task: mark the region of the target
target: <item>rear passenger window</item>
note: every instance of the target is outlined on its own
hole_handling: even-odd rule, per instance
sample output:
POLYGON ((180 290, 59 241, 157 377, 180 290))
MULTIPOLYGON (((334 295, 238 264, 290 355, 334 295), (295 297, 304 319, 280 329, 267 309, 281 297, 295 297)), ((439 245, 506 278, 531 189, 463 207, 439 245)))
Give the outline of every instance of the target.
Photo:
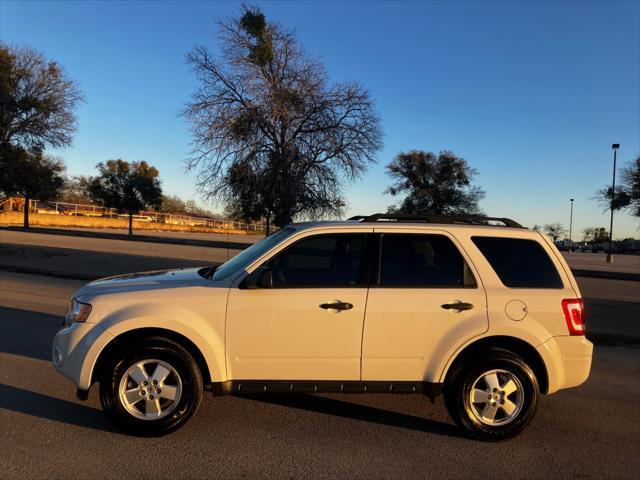
POLYGON ((456 247, 449 238, 441 235, 425 235, 383 234, 381 240, 380 275, 379 285, 385 287, 415 287, 448 288, 475 287, 476 283, 464 259, 456 247))
POLYGON ((472 240, 488 261, 504 285, 513 288, 563 288, 563 283, 554 264, 542 246, 534 240, 519 239, 499 237, 472 237, 472 240))

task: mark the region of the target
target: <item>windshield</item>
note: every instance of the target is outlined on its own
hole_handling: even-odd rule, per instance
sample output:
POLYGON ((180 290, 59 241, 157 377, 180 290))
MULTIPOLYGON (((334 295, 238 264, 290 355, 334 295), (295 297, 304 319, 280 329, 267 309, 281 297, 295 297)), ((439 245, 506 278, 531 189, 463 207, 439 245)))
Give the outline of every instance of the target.
POLYGON ((244 269, 258 258, 277 244, 295 232, 295 228, 291 227, 287 227, 281 229, 269 236, 252 245, 216 269, 212 279, 216 281, 222 280, 237 272, 244 269))

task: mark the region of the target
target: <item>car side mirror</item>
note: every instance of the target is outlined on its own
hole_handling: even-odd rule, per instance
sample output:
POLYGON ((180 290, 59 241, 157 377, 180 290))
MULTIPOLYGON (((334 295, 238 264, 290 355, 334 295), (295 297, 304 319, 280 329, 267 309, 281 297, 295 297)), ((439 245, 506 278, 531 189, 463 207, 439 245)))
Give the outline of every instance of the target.
POLYGON ((244 289, 257 289, 272 288, 272 277, 271 268, 263 264, 251 273, 243 280, 239 286, 239 288, 244 289))

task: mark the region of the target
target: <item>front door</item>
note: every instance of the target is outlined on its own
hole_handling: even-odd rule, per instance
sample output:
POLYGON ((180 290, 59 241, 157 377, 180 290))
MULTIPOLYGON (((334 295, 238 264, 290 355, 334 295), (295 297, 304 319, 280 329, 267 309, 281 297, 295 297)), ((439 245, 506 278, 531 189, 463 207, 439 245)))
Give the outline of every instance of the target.
POLYGON ((313 234, 297 240, 263 264, 271 271, 272 284, 270 288, 246 289, 232 288, 229 295, 226 320, 227 372, 230 379, 241 380, 360 380, 360 368, 362 332, 367 292, 366 273, 363 268, 367 237, 365 233, 313 234))
POLYGON ((451 349, 469 339, 487 330, 488 324, 485 293, 458 245, 446 232, 425 233, 375 228, 379 235, 379 260, 378 277, 370 287, 363 337, 362 380, 385 380, 432 381, 437 366, 451 349))

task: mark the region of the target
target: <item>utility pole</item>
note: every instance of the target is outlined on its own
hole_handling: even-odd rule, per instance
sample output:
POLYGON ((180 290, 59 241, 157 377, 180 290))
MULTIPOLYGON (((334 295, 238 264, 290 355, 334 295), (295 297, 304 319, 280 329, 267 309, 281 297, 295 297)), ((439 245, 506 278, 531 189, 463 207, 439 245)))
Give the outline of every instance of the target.
POLYGON ((570 200, 570 222, 569 239, 570 243, 569 247, 569 251, 572 252, 573 251, 572 232, 572 228, 573 208, 574 200, 572 197, 570 200))
POLYGON ((612 181, 611 202, 610 228, 609 250, 606 259, 607 263, 613 263, 613 255, 612 251, 613 239, 613 220, 614 212, 615 190, 616 163, 616 158, 617 150, 620 146, 620 144, 612 144, 613 154, 613 177, 612 181))

